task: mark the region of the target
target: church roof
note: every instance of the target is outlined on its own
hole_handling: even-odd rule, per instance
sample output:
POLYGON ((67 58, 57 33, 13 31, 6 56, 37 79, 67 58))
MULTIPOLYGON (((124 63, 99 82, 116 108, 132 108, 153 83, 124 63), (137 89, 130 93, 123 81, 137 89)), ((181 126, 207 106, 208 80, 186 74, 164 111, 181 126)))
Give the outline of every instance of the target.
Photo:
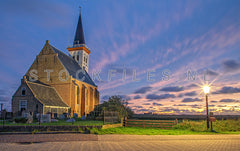
POLYGON ((62 99, 57 92, 53 87, 37 83, 26 81, 27 84, 30 89, 34 95, 43 105, 50 106, 66 107, 70 107, 65 103, 64 103, 62 99))
POLYGON ((80 13, 78 23, 75 35, 75 37, 73 45, 76 44, 85 44, 84 34, 83 29, 81 15, 81 11, 80 13))
POLYGON ((79 64, 71 57, 62 52, 56 48, 52 46, 49 44, 53 50, 54 52, 58 54, 58 57, 61 62, 68 72, 70 76, 71 74, 72 76, 72 77, 79 80, 89 84, 96 87, 95 83, 93 81, 87 72, 81 68, 79 64), (78 75, 75 74, 79 73, 78 74, 78 75))

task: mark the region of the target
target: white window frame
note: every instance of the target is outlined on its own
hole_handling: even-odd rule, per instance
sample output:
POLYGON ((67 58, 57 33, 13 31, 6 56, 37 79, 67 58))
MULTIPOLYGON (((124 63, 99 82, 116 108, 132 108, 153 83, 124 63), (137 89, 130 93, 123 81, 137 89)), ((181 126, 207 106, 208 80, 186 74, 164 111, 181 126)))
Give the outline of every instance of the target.
POLYGON ((19 111, 21 111, 21 106, 22 108, 21 103, 22 102, 26 102, 26 106, 25 104, 26 108, 27 111, 27 100, 19 100, 19 111))

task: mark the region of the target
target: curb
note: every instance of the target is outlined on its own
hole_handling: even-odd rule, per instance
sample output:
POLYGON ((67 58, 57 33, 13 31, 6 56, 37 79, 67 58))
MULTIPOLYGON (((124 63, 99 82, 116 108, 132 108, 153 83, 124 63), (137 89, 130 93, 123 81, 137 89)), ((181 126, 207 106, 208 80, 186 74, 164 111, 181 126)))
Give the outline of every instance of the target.
POLYGON ((88 134, 88 133, 74 132, 68 131, 70 132, 65 131, 67 132, 34 132, 36 133, 28 132, 0 132, 0 135, 22 135, 27 134, 25 135, 33 134, 31 135, 38 134, 88 134))

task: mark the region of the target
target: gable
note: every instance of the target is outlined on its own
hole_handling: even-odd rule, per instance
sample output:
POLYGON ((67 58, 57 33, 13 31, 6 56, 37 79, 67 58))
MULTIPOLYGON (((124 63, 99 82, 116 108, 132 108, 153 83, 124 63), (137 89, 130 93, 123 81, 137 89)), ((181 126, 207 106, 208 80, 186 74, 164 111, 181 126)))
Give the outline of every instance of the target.
POLYGON ((80 66, 72 57, 68 56, 67 55, 56 48, 50 45, 53 51, 58 54, 59 55, 57 55, 59 59, 65 68, 68 72, 73 78, 78 79, 83 82, 87 83, 95 87, 97 86, 95 84, 87 72, 80 67, 80 66))
MULTIPOLYGON (((26 83, 25 82, 21 82, 21 84, 15 92, 13 96, 13 97, 18 96, 22 96, 22 89, 25 88, 25 96, 27 96, 32 95, 33 97, 33 94, 26 83)), ((24 80, 23 78, 22 80, 24 80)))
MULTIPOLYGON (((66 78, 67 74, 73 77, 73 78, 91 85, 95 87, 97 86, 95 84, 87 72, 81 68, 79 64, 71 57, 62 52, 56 48, 52 46, 47 42, 39 54, 36 58, 26 74, 27 76, 32 77, 31 72, 32 71, 36 70, 37 73, 33 73, 38 76, 38 80, 44 83, 50 84, 51 83, 55 83, 62 82, 59 78, 59 73, 63 70, 67 71, 67 73, 65 72, 64 71, 61 78, 64 79, 66 78), (51 70, 50 79, 47 79, 47 74, 46 70, 51 70)), ((71 80, 70 78, 67 80, 71 80)))

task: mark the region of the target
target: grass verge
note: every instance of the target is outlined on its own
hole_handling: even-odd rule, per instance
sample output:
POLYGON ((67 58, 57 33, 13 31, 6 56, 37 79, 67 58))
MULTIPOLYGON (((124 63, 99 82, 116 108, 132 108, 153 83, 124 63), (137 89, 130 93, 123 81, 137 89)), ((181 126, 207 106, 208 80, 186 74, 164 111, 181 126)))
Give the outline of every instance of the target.
POLYGON ((93 134, 97 134, 101 135, 106 134, 120 134, 137 135, 196 135, 200 134, 204 135, 208 134, 240 134, 240 131, 236 132, 220 132, 202 131, 195 131, 187 130, 171 129, 165 130, 167 129, 148 128, 134 127, 118 127, 118 128, 100 129, 96 129, 94 128, 90 130, 90 133, 93 134))
POLYGON ((175 126, 171 129, 148 128, 134 127, 123 127, 104 129, 91 129, 91 133, 94 134, 100 134, 98 135, 107 134, 121 134, 140 135, 184 135, 209 134, 240 134, 240 120, 218 120, 215 122, 213 122, 213 131, 209 130, 206 129, 206 121, 193 121, 183 120, 183 121, 175 126))

